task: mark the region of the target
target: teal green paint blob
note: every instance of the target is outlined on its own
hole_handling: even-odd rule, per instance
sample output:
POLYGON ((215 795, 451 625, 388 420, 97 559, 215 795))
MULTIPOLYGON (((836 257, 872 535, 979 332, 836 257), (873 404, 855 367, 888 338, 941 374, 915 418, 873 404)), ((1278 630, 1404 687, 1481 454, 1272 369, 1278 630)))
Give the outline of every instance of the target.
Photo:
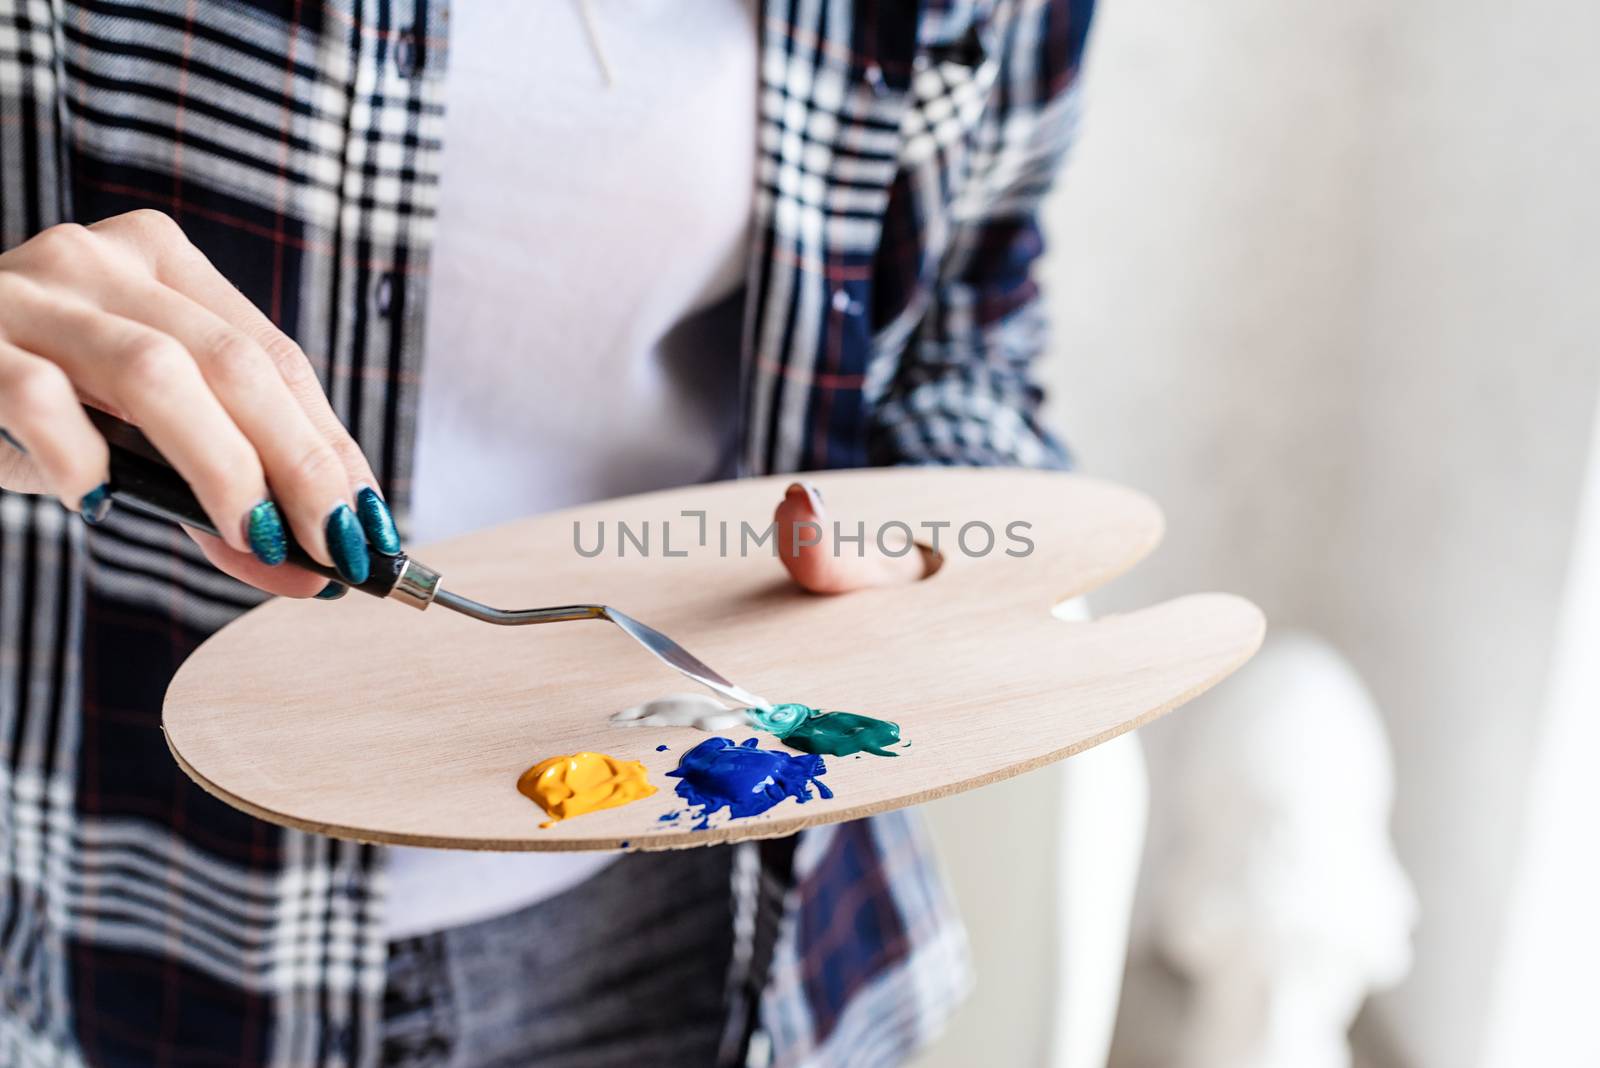
POLYGON ((765 708, 751 708, 746 711, 758 727, 774 734, 792 748, 808 753, 842 756, 868 752, 881 756, 894 757, 898 755, 887 751, 887 747, 901 741, 899 725, 892 722, 847 712, 824 712, 801 703, 784 703, 765 708))
POLYGON ((901 741, 899 724, 862 715, 843 712, 829 712, 812 714, 782 737, 787 746, 807 753, 838 756, 867 752, 880 756, 893 757, 899 755, 887 751, 887 747, 901 741))
POLYGON ((799 703, 784 703, 765 708, 752 708, 745 710, 759 727, 782 739, 811 717, 817 714, 817 710, 799 703))

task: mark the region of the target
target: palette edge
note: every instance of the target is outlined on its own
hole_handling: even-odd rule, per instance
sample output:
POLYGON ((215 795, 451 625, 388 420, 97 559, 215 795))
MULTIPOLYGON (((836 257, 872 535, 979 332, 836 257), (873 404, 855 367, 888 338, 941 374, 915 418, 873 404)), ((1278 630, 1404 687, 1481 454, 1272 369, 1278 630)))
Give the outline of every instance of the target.
POLYGON ((1249 617, 1250 633, 1231 659, 1203 680, 1154 707, 1061 748, 970 777, 883 800, 784 815, 767 819, 727 821, 709 828, 629 838, 614 835, 586 838, 548 838, 476 839, 383 832, 297 818, 253 803, 208 780, 182 756, 165 725, 161 731, 170 753, 184 773, 210 795, 244 813, 281 827, 371 845, 445 849, 478 852, 550 853, 611 851, 659 852, 789 836, 810 828, 842 823, 923 804, 1002 782, 1073 757, 1162 717, 1224 681, 1257 653, 1265 637, 1266 614, 1250 600, 1231 593, 1210 592, 1185 595, 1181 600, 1203 598, 1229 603, 1249 617))

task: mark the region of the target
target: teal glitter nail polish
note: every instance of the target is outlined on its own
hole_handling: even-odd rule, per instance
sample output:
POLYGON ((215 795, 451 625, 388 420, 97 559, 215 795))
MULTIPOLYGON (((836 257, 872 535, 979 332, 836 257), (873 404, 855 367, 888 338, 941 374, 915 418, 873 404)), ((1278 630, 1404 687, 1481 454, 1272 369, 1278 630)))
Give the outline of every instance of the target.
POLYGON ((348 591, 348 586, 336 581, 331 581, 320 591, 313 596, 317 599, 326 600, 336 600, 342 598, 348 591))
POLYGON ((356 491, 356 509, 362 527, 371 545, 380 552, 392 556, 397 555, 401 549, 401 541, 391 512, 385 501, 371 487, 363 486, 356 491))
POLYGON ((90 525, 96 525, 105 519, 111 508, 112 502, 108 483, 102 483, 84 495, 80 502, 80 513, 84 521, 90 525))
POLYGON ((259 561, 268 566, 277 566, 283 563, 287 556, 287 543, 281 516, 275 504, 269 500, 263 500, 252 508, 245 521, 246 538, 252 552, 259 561))
POLYGON ((325 531, 329 552, 339 573, 348 584, 359 585, 367 580, 370 569, 367 541, 356 515, 348 505, 340 503, 329 515, 325 525, 325 531))

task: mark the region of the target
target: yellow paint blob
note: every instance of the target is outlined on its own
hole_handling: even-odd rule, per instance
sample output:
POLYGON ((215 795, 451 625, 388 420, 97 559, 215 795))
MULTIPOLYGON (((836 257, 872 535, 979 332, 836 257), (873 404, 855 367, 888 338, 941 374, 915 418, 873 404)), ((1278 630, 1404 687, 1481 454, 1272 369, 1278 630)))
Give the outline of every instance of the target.
POLYGON ((640 761, 626 761, 604 754, 587 751, 548 758, 524 772, 518 780, 518 791, 539 804, 551 818, 540 826, 547 828, 564 819, 607 808, 616 807, 650 796, 657 791, 648 781, 646 769, 640 761))

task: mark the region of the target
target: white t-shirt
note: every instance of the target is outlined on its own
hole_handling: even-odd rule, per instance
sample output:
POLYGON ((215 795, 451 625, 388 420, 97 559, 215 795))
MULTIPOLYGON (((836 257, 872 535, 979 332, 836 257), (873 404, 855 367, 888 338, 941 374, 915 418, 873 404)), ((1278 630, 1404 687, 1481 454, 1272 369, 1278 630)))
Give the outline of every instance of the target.
MULTIPOLYGON (((615 79, 608 87, 581 18, 579 0, 541 0, 537 3, 452 5, 444 156, 418 421, 410 536, 419 543, 588 500, 703 481, 727 472, 735 445, 741 299, 755 181, 757 80, 754 0, 590 0, 601 47, 615 79)), ((611 854, 493 854, 395 848, 389 865, 387 934, 395 939, 488 918, 562 892, 615 859, 611 854)), ((529 765, 552 753, 529 752, 529 765)), ((530 826, 543 817, 530 803, 530 826)))

